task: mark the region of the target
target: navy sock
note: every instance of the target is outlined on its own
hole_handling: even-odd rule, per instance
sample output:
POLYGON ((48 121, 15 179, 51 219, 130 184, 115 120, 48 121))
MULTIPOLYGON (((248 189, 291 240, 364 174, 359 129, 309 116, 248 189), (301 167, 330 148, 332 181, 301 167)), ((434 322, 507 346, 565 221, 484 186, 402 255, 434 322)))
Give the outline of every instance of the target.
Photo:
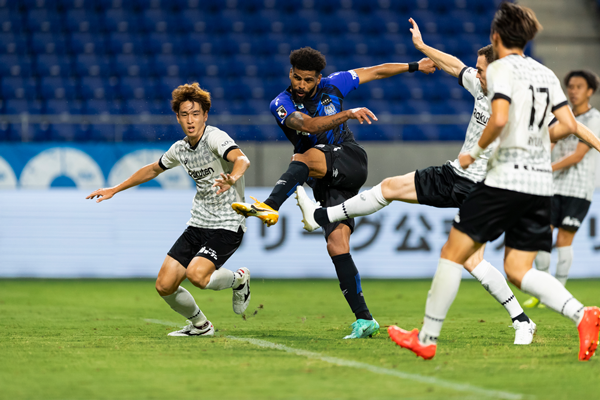
POLYGON ((309 169, 307 165, 298 161, 292 161, 289 165, 288 169, 277 182, 270 195, 264 202, 266 204, 275 210, 279 210, 281 206, 287 199, 287 198, 293 194, 297 186, 302 185, 306 182, 309 176, 309 169))
POLYGON ((366 304, 362 291, 360 276, 350 254, 346 253, 341 255, 333 256, 331 258, 335 266, 336 272, 340 283, 340 287, 352 311, 355 315, 357 319, 373 319, 366 304))
POLYGON ((513 318, 512 319, 513 323, 515 321, 525 322, 529 322, 530 320, 528 316, 527 316, 524 312, 513 318))
POLYGON ((315 210, 314 215, 315 220, 320 226, 324 226, 330 223, 332 223, 331 222, 328 217, 327 210, 326 208, 319 208, 315 210))

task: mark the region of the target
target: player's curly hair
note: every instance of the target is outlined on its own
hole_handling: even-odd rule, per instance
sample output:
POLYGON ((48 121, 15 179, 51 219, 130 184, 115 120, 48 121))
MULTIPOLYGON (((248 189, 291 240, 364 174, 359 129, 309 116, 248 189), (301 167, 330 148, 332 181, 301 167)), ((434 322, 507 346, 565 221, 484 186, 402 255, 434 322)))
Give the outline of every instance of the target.
POLYGON ((317 76, 325 68, 326 64, 326 60, 324 55, 317 50, 310 47, 305 47, 295 50, 290 53, 290 62, 293 68, 305 71, 316 71, 317 76))
POLYGON ((565 76, 564 81, 565 86, 569 86, 569 82, 572 77, 581 77, 585 79, 589 88, 593 90, 593 93, 595 93, 600 85, 600 80, 598 76, 592 72, 587 70, 572 70, 565 76))
POLYGON ((542 30, 542 26, 538 21, 533 11, 529 8, 518 5, 508 2, 503 2, 496 12, 491 25, 491 33, 498 33, 504 46, 508 48, 518 48, 523 49, 528 41, 532 40, 538 32, 542 30))
POLYGON ((203 111, 207 114, 211 107, 211 96, 209 92, 201 88, 197 82, 181 85, 176 88, 172 93, 171 108, 178 115, 181 104, 187 101, 199 103, 203 111))

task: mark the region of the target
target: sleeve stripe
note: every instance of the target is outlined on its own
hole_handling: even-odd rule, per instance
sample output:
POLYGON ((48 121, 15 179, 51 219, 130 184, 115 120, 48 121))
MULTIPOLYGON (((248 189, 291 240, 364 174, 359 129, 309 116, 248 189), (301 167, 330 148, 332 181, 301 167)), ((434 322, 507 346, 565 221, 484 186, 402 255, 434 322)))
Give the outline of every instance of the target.
POLYGON ((568 101, 564 101, 552 107, 551 111, 553 112, 567 105, 568 105, 568 101))
POLYGON ((459 85, 463 87, 464 89, 463 78, 464 73, 468 68, 466 65, 461 71, 459 74, 458 79, 458 81, 459 85))
POLYGON ((511 98, 508 96, 501 93, 495 93, 492 99, 492 101, 499 99, 503 99, 511 103, 511 98))
POLYGON ((548 125, 548 126, 552 126, 554 124, 558 122, 557 118, 553 118, 548 125))
POLYGON ((169 169, 163 164, 162 159, 162 155, 160 159, 159 159, 158 163, 161 169, 162 168, 164 170, 165 170, 169 169))
POLYGON ((224 160, 228 161, 227 157, 231 150, 239 149, 239 146, 235 145, 234 145, 230 147, 224 152, 223 157, 224 160))

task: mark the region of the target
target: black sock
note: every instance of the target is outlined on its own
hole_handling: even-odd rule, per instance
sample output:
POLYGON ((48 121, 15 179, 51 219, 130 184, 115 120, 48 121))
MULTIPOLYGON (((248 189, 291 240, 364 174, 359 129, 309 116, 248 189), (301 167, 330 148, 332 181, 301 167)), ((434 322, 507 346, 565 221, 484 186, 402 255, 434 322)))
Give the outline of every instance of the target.
POLYGON ((341 255, 333 256, 331 258, 334 264, 342 292, 351 308, 357 319, 373 319, 370 313, 363 296, 361 285, 360 276, 350 254, 346 253, 341 255))
POLYGON ((315 210, 314 215, 315 220, 320 226, 324 226, 330 223, 332 223, 331 222, 328 217, 327 210, 326 208, 319 208, 315 210))
POLYGON ((292 161, 289 165, 288 169, 277 182, 270 195, 270 196, 263 202, 275 210, 279 210, 280 207, 295 190, 298 185, 303 185, 309 177, 309 169, 307 165, 298 161, 292 161))
POLYGON ((513 323, 515 321, 525 322, 529 322, 530 320, 528 316, 523 312, 517 316, 513 318, 512 319, 513 323))

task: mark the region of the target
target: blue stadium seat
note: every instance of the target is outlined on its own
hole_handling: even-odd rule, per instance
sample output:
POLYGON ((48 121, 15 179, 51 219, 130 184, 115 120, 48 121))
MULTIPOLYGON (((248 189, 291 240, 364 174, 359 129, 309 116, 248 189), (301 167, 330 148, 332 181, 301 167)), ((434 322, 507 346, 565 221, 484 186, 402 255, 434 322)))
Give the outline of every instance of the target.
POLYGON ((6 100, 5 109, 6 114, 20 114, 24 113, 35 114, 41 114, 43 105, 40 101, 36 100, 32 100, 20 98, 18 99, 10 99, 6 100))
POLYGON ((31 78, 12 77, 8 76, 2 78, 1 91, 3 99, 31 99, 37 97, 37 83, 35 79, 31 78))
POLYGON ((25 40, 24 36, 11 33, 0 33, 0 54, 17 54, 22 55, 27 52, 27 44, 25 40))
POLYGON ((82 9, 84 8, 76 9, 68 8, 65 16, 66 28, 69 31, 73 33, 78 32, 84 33, 89 32, 93 32, 97 33, 102 30, 101 15, 90 9, 82 9))
POLYGON ((70 52, 78 54, 84 53, 89 54, 104 54, 106 50, 105 38, 104 34, 75 32, 69 35, 70 48, 70 52))
POLYGON ((147 76, 151 73, 149 61, 145 56, 133 54, 117 54, 114 58, 112 70, 118 75, 122 77, 129 76, 147 76))
POLYGON ((183 40, 181 36, 177 34, 171 33, 161 33, 153 32, 147 35, 146 49, 151 53, 161 53, 168 54, 175 53, 179 54, 181 49, 183 48, 183 40))
POLYGON ((43 76, 68 76, 72 73, 71 62, 71 58, 67 56, 63 56, 54 54, 41 54, 36 57, 36 71, 38 75, 43 76))
POLYGON ((80 76, 108 76, 111 70, 110 65, 110 59, 106 56, 99 56, 95 54, 80 54, 76 56, 74 64, 75 64, 75 73, 80 76))
POLYGON ((403 127, 402 140, 409 141, 423 141, 440 140, 440 131, 437 125, 408 125, 403 127))
POLYGON ((158 54, 152 59, 151 64, 152 74, 160 77, 165 76, 171 76, 176 77, 181 76, 185 76, 188 69, 188 58, 184 56, 167 54, 158 54))
POLYGON ((463 141, 465 138, 465 134, 467 126, 465 125, 439 125, 439 140, 446 141, 463 141))
POLYGON ((27 56, 21 56, 14 54, 0 54, 0 77, 15 76, 19 76, 26 77, 31 76, 32 72, 32 65, 31 58, 27 56))
POLYGON ((55 0, 57 4, 61 9, 66 10, 78 9, 93 10, 97 8, 98 4, 98 0, 55 0))
POLYGON ((145 53, 146 51, 144 40, 142 35, 121 32, 111 33, 108 38, 108 48, 110 52, 115 53, 145 53))
POLYGON ((84 101, 84 114, 121 114, 121 103, 117 101, 111 100, 93 99, 84 101))
POLYGON ((52 124, 49 129, 48 138, 51 141, 64 142, 83 141, 87 141, 89 137, 89 133, 87 127, 82 125, 74 124, 52 124))
POLYGON ((41 94, 44 99, 49 99, 53 98, 60 99, 67 99, 71 100, 78 97, 78 85, 75 79, 58 77, 43 77, 40 82, 41 94))
POLYGON ((21 15, 17 10, 13 10, 6 8, 2 8, 4 9, 0 9, 0 21, 2 25, 2 31, 7 32, 18 33, 22 31, 24 26, 23 21, 22 13, 21 15))
POLYGON ((114 88, 110 85, 104 77, 94 76, 83 76, 80 81, 80 87, 81 95, 83 99, 111 99, 115 97, 115 92, 114 88))
POLYGON ((169 99, 161 100, 149 100, 133 99, 129 99, 124 102, 122 110, 124 114, 146 114, 157 115, 161 114, 166 115, 172 115, 169 99))
POLYGON ((153 125, 139 124, 141 125, 131 125, 125 128, 123 135, 123 141, 128 142, 153 142, 157 141, 159 134, 157 131, 157 126, 153 125))
POLYGON ((42 8, 38 9, 33 9, 28 11, 26 25, 28 29, 32 31, 51 32, 59 32, 63 30, 63 25, 61 17, 56 11, 42 8))
POLYGON ((46 124, 29 124, 25 130, 25 137, 23 137, 23 126, 20 124, 11 124, 9 132, 9 136, 8 140, 17 142, 18 141, 38 142, 49 141, 49 135, 50 125, 46 124))
POLYGON ((45 101, 44 111, 42 111, 46 114, 81 114, 83 110, 81 102, 77 100, 57 99, 49 99, 45 101))
POLYGON ((34 32, 31 38, 31 48, 34 53, 40 53, 57 54, 64 55, 67 49, 66 40, 64 36, 59 34, 55 34, 39 32, 34 32))
POLYGON ((169 12, 168 8, 152 8, 150 9, 143 10, 140 17, 142 26, 145 31, 150 32, 173 33, 179 31, 180 26, 179 21, 180 15, 169 12))
POLYGON ((203 10, 194 9, 192 10, 187 10, 180 14, 181 19, 177 22, 179 23, 183 32, 209 33, 212 35, 222 34, 228 32, 230 28, 226 23, 226 21, 218 14, 214 14, 208 13, 203 10))
POLYGON ((5 122, 0 122, 0 142, 4 142, 9 140, 10 138, 10 132, 11 124, 9 124, 5 122))
MULTIPOLYGON (((116 126, 111 124, 91 124, 88 128, 88 140, 96 142, 115 142, 116 126)), ((120 126, 116 128, 121 128, 120 126)))
POLYGON ((122 8, 107 9, 104 14, 104 22, 106 30, 110 32, 135 32, 141 29, 141 22, 139 16, 135 13, 122 8))
POLYGON ((155 92, 154 89, 155 83, 153 79, 146 78, 126 76, 121 78, 120 83, 118 87, 118 91, 121 97, 125 99, 145 99, 153 96, 155 92))

